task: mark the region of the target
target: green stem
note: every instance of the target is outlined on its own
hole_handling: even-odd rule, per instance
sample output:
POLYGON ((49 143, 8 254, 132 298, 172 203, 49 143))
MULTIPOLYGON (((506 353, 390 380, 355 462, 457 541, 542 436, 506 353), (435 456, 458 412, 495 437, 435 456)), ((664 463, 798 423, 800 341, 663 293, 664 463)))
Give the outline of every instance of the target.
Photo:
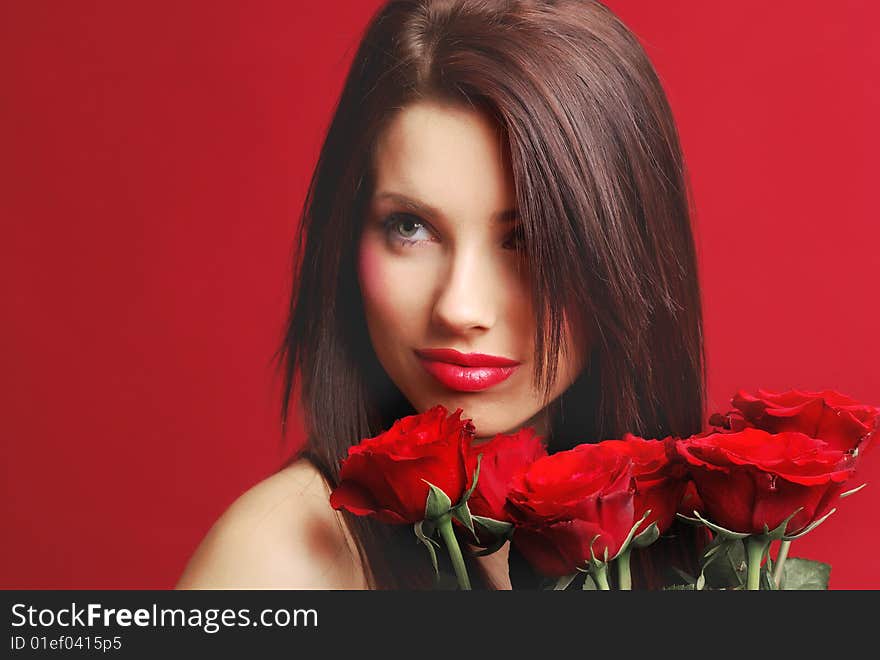
POLYGON ((603 563, 593 569, 592 574, 595 580, 599 590, 610 590, 607 573, 607 564, 603 563))
POLYGON ((438 528, 448 550, 460 589, 465 590, 471 590, 471 587, 463 557, 456 537, 453 529, 451 515, 445 514, 437 520, 438 528))
POLYGON ((788 555, 791 542, 790 540, 782 540, 780 546, 773 572, 773 579, 776 585, 777 589, 781 588, 783 572, 783 566, 788 555))
POLYGON ((628 547, 624 552, 620 554, 616 561, 618 572, 619 590, 632 590, 632 585, 630 561, 631 548, 628 547))
POLYGON ((746 544, 747 564, 747 590, 760 590, 760 576, 761 562, 768 542, 764 537, 756 536, 748 536, 745 540, 746 544))

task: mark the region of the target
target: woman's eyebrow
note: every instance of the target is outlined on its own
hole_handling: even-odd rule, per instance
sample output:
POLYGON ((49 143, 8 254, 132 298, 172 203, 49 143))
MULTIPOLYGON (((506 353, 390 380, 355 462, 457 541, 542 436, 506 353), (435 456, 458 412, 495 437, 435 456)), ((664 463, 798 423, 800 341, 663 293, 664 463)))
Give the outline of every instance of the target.
MULTIPOLYGON (((374 200, 388 199, 401 205, 415 212, 426 216, 430 218, 445 217, 444 214, 434 207, 428 204, 399 193, 387 191, 375 193, 374 200)), ((519 218, 516 209, 507 209, 496 213, 493 217, 493 222, 500 224, 511 224, 519 218)))

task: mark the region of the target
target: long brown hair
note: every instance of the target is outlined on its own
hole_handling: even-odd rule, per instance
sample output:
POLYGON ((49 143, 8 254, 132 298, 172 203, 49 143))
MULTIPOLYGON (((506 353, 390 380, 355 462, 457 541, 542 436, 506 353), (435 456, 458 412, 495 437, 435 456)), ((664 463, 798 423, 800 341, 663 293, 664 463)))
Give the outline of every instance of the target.
MULTIPOLYGON (((508 144, 537 320, 535 379, 547 394, 552 386, 565 315, 587 322, 592 339, 586 369, 552 405, 550 447, 552 452, 630 432, 644 437, 687 436, 700 430, 704 413, 705 372, 701 307, 687 177, 675 123, 659 78, 637 39, 602 3, 573 0, 393 0, 384 5, 369 23, 348 74, 308 190, 297 237, 289 318, 278 359, 284 374, 282 421, 287 421, 295 385, 308 437, 304 452, 335 486, 341 461, 352 444, 387 429, 396 418, 415 412, 381 368, 369 342, 355 269, 355 252, 367 203, 372 193, 372 157, 377 138, 398 110, 419 99, 452 102, 487 113, 501 126, 508 144)), ((430 586, 432 568, 412 532, 345 515, 377 588, 410 588, 430 586)))

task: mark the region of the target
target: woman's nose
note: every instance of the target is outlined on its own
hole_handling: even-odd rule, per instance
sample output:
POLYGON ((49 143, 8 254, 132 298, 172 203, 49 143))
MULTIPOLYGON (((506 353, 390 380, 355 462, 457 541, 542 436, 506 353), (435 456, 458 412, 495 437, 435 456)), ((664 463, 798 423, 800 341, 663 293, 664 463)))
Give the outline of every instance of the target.
POLYGON ((472 331, 489 329, 495 324, 498 305, 504 293, 499 290, 499 279, 493 271, 492 261, 476 249, 457 250, 451 255, 445 272, 441 274, 441 279, 433 311, 433 319, 435 323, 457 334, 468 333, 472 331))

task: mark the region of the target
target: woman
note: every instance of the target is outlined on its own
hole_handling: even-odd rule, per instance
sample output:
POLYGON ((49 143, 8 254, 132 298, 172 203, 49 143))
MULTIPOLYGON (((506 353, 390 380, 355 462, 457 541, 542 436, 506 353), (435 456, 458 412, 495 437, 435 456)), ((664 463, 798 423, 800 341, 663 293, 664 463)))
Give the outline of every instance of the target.
MULTIPOLYGON (((427 555, 408 527, 387 526, 330 509, 328 496, 349 446, 388 428, 395 419, 442 404, 473 419, 479 439, 533 425, 554 451, 631 432, 645 437, 686 436, 701 430, 705 382, 700 299, 685 170, 674 120, 654 69, 633 34, 600 2, 556 1, 401 0, 387 3, 370 23, 352 65, 314 173, 301 222, 289 323, 281 353, 286 372, 282 419, 286 420, 295 383, 309 435, 304 452, 286 467, 242 496, 212 529, 188 565, 178 587, 377 588, 430 588, 433 575, 427 555)), ((472 570, 489 589, 535 585, 507 546, 499 553, 471 561, 472 570)), ((654 586, 668 564, 688 569, 690 539, 674 536, 659 543, 636 573, 637 586, 654 586)))

